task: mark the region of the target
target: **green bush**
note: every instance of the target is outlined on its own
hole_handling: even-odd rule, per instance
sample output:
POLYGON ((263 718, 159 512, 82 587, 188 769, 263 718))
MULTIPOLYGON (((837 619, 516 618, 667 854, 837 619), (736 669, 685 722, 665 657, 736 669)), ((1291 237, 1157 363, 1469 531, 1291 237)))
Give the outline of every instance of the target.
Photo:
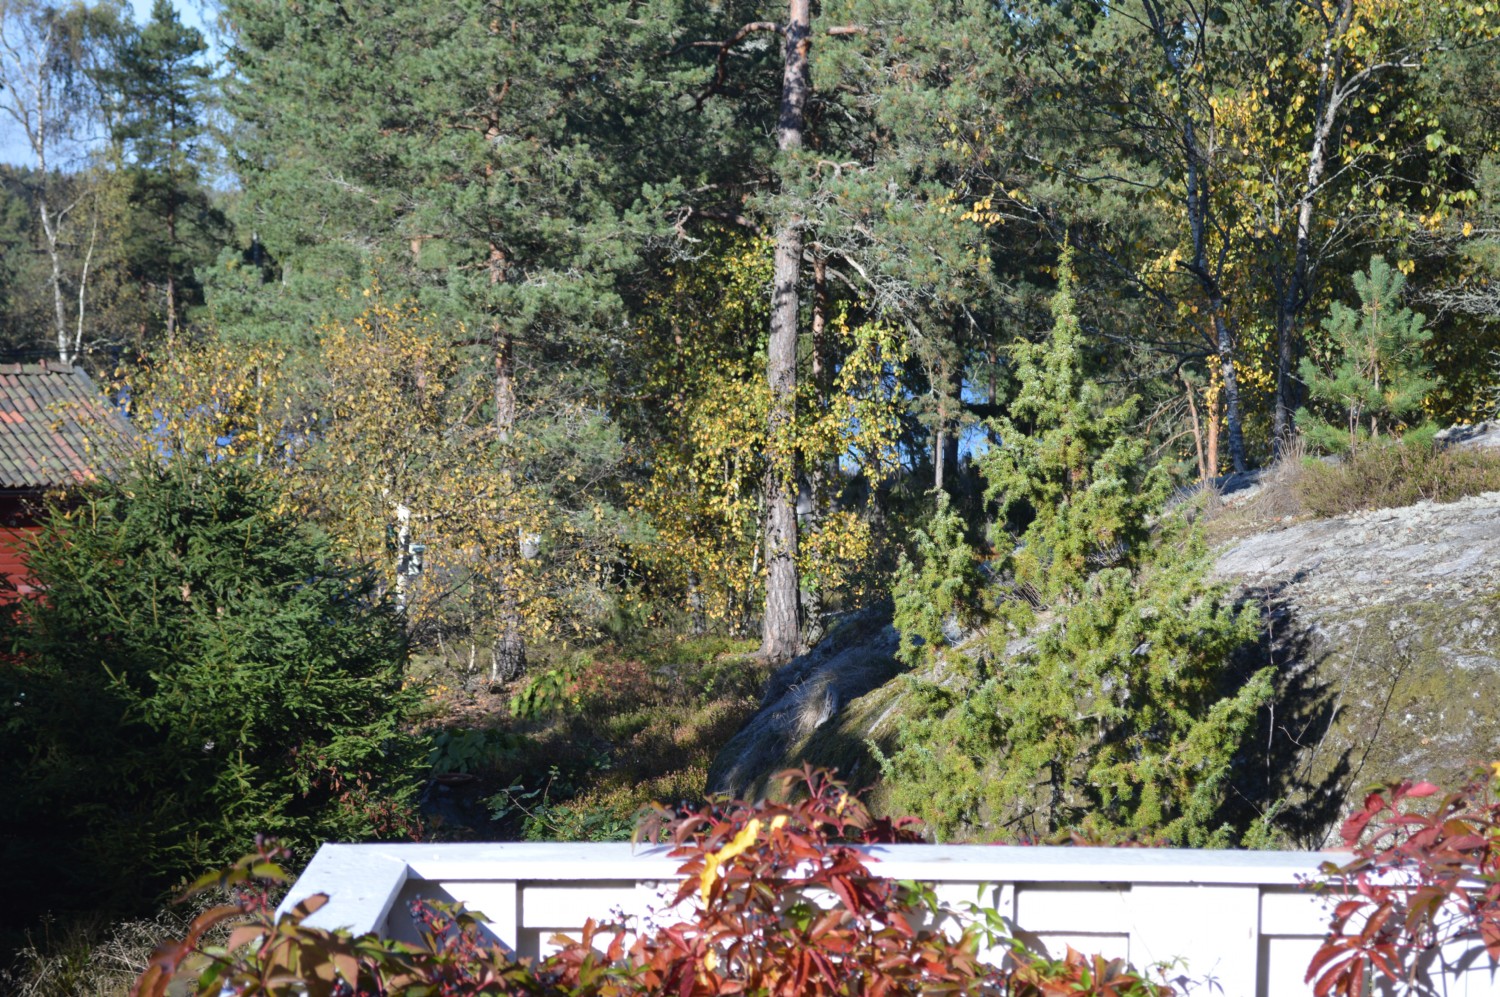
POLYGON ((977 598, 982 585, 975 553, 965 540, 964 521, 949 507, 946 495, 940 495, 938 507, 924 529, 914 530, 915 563, 903 553, 900 558, 896 583, 893 589, 894 624, 901 636, 897 656, 906 664, 914 666, 945 643, 944 626, 951 619, 963 628, 977 616, 977 598))
POLYGON ((896 749, 887 758, 876 749, 894 808, 920 816, 941 837, 1047 836, 1073 828, 1104 840, 1143 836, 1194 845, 1223 844, 1230 837, 1219 816, 1233 760, 1270 688, 1270 669, 1239 677, 1228 666, 1233 651, 1255 639, 1254 612, 1228 606, 1222 589, 1205 581, 1210 559, 1198 533, 1163 513, 1165 479, 1127 429, 1134 402, 1110 405, 1099 385, 1086 376, 1065 256, 1052 334, 1044 343, 1016 348, 1020 394, 996 429, 1001 443, 980 461, 1001 518, 995 527, 1001 602, 987 653, 976 653, 974 665, 916 689, 915 707, 898 730, 896 749))
POLYGON ((142 905, 186 873, 240 852, 263 830, 295 843, 404 834, 412 828, 409 804, 422 771, 422 747, 400 728, 418 693, 401 689, 406 647, 402 622, 366 572, 338 564, 322 534, 277 509, 278 494, 263 470, 231 461, 197 463, 184 459, 141 462, 120 482, 100 484, 71 508, 52 507, 29 563, 44 597, 18 606, 7 628, 13 659, 0 673, 0 741, 9 771, 0 791, 0 827, 6 867, 22 880, 21 897, 64 907, 83 898, 93 908, 142 905), (46 891, 25 888, 31 875, 46 880, 46 891))

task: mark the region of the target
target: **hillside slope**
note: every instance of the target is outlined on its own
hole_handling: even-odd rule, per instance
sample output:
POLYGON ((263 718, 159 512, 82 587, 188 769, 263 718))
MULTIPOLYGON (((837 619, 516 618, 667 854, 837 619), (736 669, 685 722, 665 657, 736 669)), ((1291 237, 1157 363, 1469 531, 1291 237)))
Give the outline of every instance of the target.
POLYGON ((1266 779, 1254 796, 1284 806, 1297 842, 1314 848, 1325 843, 1332 822, 1369 784, 1403 776, 1449 781, 1500 755, 1500 493, 1488 493, 1445 504, 1426 503, 1304 523, 1251 536, 1229 547, 1217 558, 1216 575, 1261 603, 1267 650, 1280 673, 1280 695, 1266 718, 1267 757, 1247 760, 1246 777, 1266 779))
MULTIPOLYGON (((1451 781, 1500 755, 1500 491, 1445 504, 1428 503, 1281 526, 1234 541, 1218 555, 1215 574, 1242 599, 1255 599, 1262 609, 1263 640, 1249 655, 1277 666, 1279 695, 1263 712, 1256 748, 1238 764, 1232 803, 1242 823, 1270 810, 1284 842, 1314 849, 1328 843, 1343 812, 1372 784, 1399 776, 1451 781)), ((868 744, 892 745, 908 686, 893 661, 896 634, 878 612, 865 614, 830 643, 788 665, 773 681, 760 711, 720 753, 710 773, 710 790, 739 793, 763 792, 769 773, 804 760, 836 766, 857 784, 871 787, 876 807, 881 803, 878 767, 868 744)))

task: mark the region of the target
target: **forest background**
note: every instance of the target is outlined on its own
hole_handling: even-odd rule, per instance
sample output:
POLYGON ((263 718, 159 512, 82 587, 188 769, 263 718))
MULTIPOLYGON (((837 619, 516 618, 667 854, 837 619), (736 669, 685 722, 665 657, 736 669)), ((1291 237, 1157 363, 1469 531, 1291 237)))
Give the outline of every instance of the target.
POLYGON ((1079 603, 1115 606, 1088 649, 1044 641, 1027 676, 974 675, 940 695, 884 769, 990 837, 1001 827, 1224 842, 1223 780, 1268 679, 1219 670, 1248 627, 1201 581, 1201 543, 1156 518, 1173 486, 1220 480, 1306 448, 1347 455, 1494 414, 1500 399, 1500 8, 1491 0, 965 0, 828 2, 220 0, 210 42, 165 0, 139 25, 122 3, 0 1, 0 100, 30 161, 0 168, 0 343, 10 360, 80 363, 126 407, 146 442, 120 482, 52 515, 59 542, 37 569, 56 597, 11 623, 16 661, 0 726, 21 779, 7 790, 16 846, 72 849, 80 894, 96 900, 101 877, 134 899, 236 852, 256 829, 318 837, 477 833, 434 796, 476 778, 498 827, 538 836, 619 834, 642 795, 691 796, 768 669, 816 643, 831 621, 892 596, 912 665, 937 652, 950 621, 983 617, 1013 636, 1079 603), (1060 668, 1104 682, 1134 656, 1183 708, 1168 718, 1115 710, 1107 736, 1060 731, 1069 708, 1042 704, 1060 668), (1120 649, 1120 620, 1175 597, 1198 629, 1148 635, 1201 665, 1120 649), (653 782, 618 759, 642 738, 690 760, 653 782), (580 731, 576 712, 608 702, 620 729, 580 731), (980 774, 986 754, 1015 760, 1000 797, 980 774), (974 737, 974 702, 980 714, 1030 717, 974 737), (307 698, 270 712, 298 673, 307 698), (966 758, 920 755, 937 735, 966 758))

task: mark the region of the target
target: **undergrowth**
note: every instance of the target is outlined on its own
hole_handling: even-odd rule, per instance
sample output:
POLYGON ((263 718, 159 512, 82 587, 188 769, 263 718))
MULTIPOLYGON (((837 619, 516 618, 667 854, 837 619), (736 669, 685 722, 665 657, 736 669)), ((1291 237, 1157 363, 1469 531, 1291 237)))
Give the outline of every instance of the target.
POLYGON ((752 655, 754 643, 705 637, 566 651, 553 649, 519 682, 499 692, 466 692, 460 678, 429 682, 435 694, 426 726, 432 745, 433 782, 425 798, 435 837, 444 839, 525 840, 626 840, 639 810, 653 802, 701 799, 708 767, 715 753, 755 710, 768 672, 752 655))
MULTIPOLYGON (((161 938, 183 933, 194 919, 213 906, 235 900, 220 890, 199 893, 187 901, 168 906, 151 916, 110 921, 98 916, 66 919, 48 915, 19 939, 19 944, 9 954, 9 965, 0 963, 0 992, 10 997, 127 997, 136 978, 145 971, 161 938)), ((213 933, 206 941, 222 941, 228 930, 213 933)))
POLYGON ((1420 501, 1450 502, 1483 492, 1500 491, 1500 454, 1484 449, 1449 449, 1415 441, 1366 444, 1337 462, 1305 461, 1293 484, 1296 496, 1309 515, 1330 517, 1359 511, 1407 506, 1420 501))
MULTIPOLYGON (((653 803, 701 800, 711 757, 757 707, 768 672, 752 655, 753 642, 704 637, 625 647, 539 651, 529 676, 500 692, 466 686, 461 662, 427 658, 417 672, 429 693, 419 731, 426 736, 431 777, 424 798, 426 835, 433 840, 628 840, 638 815, 653 803)), ((194 912, 170 909, 148 919, 54 918, 39 923, 27 937, 10 940, 8 961, 0 957, 0 993, 22 997, 123 997, 150 957, 154 940, 180 931, 194 912)))
POLYGON ((1369 442, 1338 458, 1322 459, 1305 456, 1300 447, 1260 473, 1259 490, 1247 498, 1206 496, 1203 517, 1205 539, 1214 547, 1275 527, 1310 518, 1328 518, 1357 512, 1408 506, 1424 500, 1444 503, 1500 489, 1500 451, 1475 448, 1443 448, 1409 435, 1405 441, 1388 440, 1369 442))

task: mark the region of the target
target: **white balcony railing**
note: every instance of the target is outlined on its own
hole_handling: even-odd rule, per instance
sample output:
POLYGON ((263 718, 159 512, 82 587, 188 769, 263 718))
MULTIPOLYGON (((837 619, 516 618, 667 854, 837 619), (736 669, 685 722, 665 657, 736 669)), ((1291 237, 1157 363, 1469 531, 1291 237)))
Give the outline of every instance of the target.
MULTIPOLYGON (((932 884, 940 898, 956 905, 977 902, 1000 911, 1025 937, 1056 955, 1068 944, 1081 951, 1125 957, 1139 967, 1176 960, 1178 973, 1193 981, 1189 993, 1230 997, 1298 997, 1312 992, 1302 976, 1327 927, 1329 902, 1302 889, 1324 861, 1348 856, 1328 853, 978 846, 905 845, 865 847, 877 875, 932 884)), ((499 844, 324 845, 282 904, 284 909, 317 892, 331 899, 308 924, 413 939, 407 904, 418 898, 455 901, 481 914, 492 937, 525 956, 543 953, 552 934, 575 932, 588 918, 647 917, 676 889, 679 860, 667 857, 666 849, 614 844, 499 844)), ((1482 956, 1438 984, 1447 995, 1500 995, 1500 981, 1482 956)))

